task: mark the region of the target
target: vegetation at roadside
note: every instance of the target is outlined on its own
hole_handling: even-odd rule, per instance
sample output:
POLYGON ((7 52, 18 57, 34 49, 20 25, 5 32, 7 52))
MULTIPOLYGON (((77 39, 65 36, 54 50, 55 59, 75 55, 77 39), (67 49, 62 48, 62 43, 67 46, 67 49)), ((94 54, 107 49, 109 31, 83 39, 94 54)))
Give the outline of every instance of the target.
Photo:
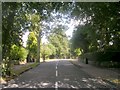
POLYGON ((23 61, 26 59, 31 61, 40 63, 40 58, 46 59, 47 58, 70 58, 70 57, 74 58, 79 57, 84 59, 93 60, 99 65, 104 66, 105 64, 109 66, 106 67, 118 67, 120 62, 120 57, 119 59, 120 51, 120 29, 119 31, 120 25, 119 21, 120 19, 119 17, 120 13, 120 7, 119 3, 115 2, 113 3, 105 2, 101 3, 89 2, 38 2, 40 3, 34 2, 2 2, 2 57, 3 60, 2 65, 2 75, 5 77, 10 76, 12 75, 11 68, 13 64, 17 61, 18 62, 22 60, 23 61), (65 34, 66 30, 67 32, 68 26, 65 26, 71 22, 72 20, 73 22, 77 21, 77 24, 75 29, 74 29, 72 38, 69 40, 67 35, 65 34), (29 34, 27 42, 27 47, 23 47, 23 43, 22 36, 27 32, 29 32, 29 34), (42 43, 42 39, 45 35, 48 41, 47 43, 42 43))
POLYGON ((14 71, 12 71, 13 77, 14 75, 17 76, 27 70, 35 67, 40 64, 38 63, 31 63, 27 65, 23 65, 22 67, 18 69, 13 69, 15 68, 11 69, 14 71))
POLYGON ((76 15, 76 17, 79 20, 80 17, 83 17, 81 21, 83 21, 81 25, 80 23, 76 28, 76 30, 74 30, 72 39, 71 40, 72 45, 71 43, 72 49, 70 50, 74 52, 73 54, 75 54, 75 51, 79 49, 81 53, 80 58, 85 59, 87 58, 90 62, 90 60, 94 61, 97 65, 109 67, 119 67, 120 63, 120 56, 119 58, 120 52, 120 43, 119 45, 120 39, 120 32, 119 27, 120 29, 120 23, 118 22, 120 18, 119 19, 120 9, 119 3, 76 3, 77 7, 73 10, 73 15, 76 15), (81 13, 78 13, 79 12, 81 13))
POLYGON ((8 81, 18 76, 26 71, 35 67, 40 64, 38 63, 28 63, 30 64, 25 64, 18 68, 19 69, 14 68, 14 66, 12 67, 11 72, 11 76, 9 77, 4 77, 2 78, 6 81, 8 81))

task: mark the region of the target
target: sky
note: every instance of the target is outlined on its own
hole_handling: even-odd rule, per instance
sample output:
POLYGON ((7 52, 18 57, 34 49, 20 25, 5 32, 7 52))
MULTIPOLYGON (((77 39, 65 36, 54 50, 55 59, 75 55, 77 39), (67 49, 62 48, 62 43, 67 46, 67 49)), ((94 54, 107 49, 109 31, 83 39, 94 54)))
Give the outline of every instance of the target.
POLYGON ((28 38, 29 32, 26 32, 23 36, 22 38, 23 42, 23 46, 26 47, 27 40, 28 38))

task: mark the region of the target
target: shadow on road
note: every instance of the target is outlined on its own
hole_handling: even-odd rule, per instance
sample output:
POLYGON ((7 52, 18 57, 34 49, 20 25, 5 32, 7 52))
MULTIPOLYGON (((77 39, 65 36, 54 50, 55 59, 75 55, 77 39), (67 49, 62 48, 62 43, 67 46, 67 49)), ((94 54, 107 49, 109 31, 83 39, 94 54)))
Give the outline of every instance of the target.
MULTIPOLYGON (((91 76, 85 72, 80 69, 81 68, 75 67, 71 62, 70 64, 69 59, 55 59, 53 60, 49 60, 44 63, 42 63, 38 66, 37 67, 30 70, 22 74, 17 78, 8 82, 7 85, 3 85, 3 88, 21 88, 21 90, 22 90, 22 88, 40 88, 44 89, 45 88, 53 89, 58 88, 56 89, 64 88, 68 89, 72 88, 72 90, 74 89, 85 88, 96 90, 96 89, 100 90, 102 90, 97 88, 106 88, 104 89, 111 88, 115 88, 115 86, 107 83, 100 78, 96 78, 91 76)), ((114 90, 118 90, 116 89, 111 89, 114 90)))

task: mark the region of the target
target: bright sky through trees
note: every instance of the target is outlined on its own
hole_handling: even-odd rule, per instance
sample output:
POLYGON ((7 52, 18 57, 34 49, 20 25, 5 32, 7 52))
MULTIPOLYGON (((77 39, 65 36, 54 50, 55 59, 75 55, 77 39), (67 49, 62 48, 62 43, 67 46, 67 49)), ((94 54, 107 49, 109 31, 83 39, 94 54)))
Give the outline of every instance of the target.
MULTIPOLYGON (((73 19, 71 19, 69 23, 66 24, 65 22, 66 20, 64 18, 63 22, 64 21, 63 25, 64 23, 68 26, 68 30, 66 30, 66 36, 67 34, 68 38, 71 38, 72 37, 72 33, 75 28, 75 26, 77 26, 79 22, 80 21, 76 21, 73 19)), ((28 38, 29 32, 26 32, 23 36, 22 41, 23 39, 23 46, 26 47, 26 43, 28 38)), ((42 43, 48 42, 47 41, 47 40, 45 36, 42 38, 42 43)), ((53 25, 55 23, 54 21, 53 25)), ((62 17, 62 19, 63 19, 63 18, 62 17)), ((61 21, 61 23, 62 23, 62 22, 61 21)), ((50 24, 50 26, 51 26, 51 25, 50 24)))
POLYGON ((23 46, 26 47, 27 40, 28 38, 29 32, 26 32, 23 36, 22 38, 23 42, 23 46))

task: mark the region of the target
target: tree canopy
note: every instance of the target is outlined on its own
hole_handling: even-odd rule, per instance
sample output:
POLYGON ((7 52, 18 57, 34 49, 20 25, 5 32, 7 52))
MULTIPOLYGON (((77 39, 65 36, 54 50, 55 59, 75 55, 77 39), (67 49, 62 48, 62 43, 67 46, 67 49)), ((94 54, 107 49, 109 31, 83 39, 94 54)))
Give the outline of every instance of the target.
MULTIPOLYGON (((79 24, 76 28, 76 29, 73 34, 73 36, 71 40, 73 49, 73 51, 77 49, 80 49, 82 53, 82 55, 86 58, 92 59, 93 58, 89 58, 94 56, 94 62, 95 60, 100 63, 105 62, 109 62, 108 66, 110 63, 111 62, 119 62, 119 59, 116 58, 119 58, 120 50, 120 43, 119 45, 120 39, 120 29, 119 31, 120 25, 119 21, 120 19, 119 17, 120 13, 120 8, 119 3, 91 3, 80 3, 76 2, 75 5, 76 6, 72 12, 71 15, 73 17, 75 16, 76 19, 80 20, 79 24)), ((112 64, 113 66, 113 63, 112 64)))
POLYGON ((35 34, 32 32, 30 32, 28 38, 27 43, 27 47, 26 47, 29 53, 28 53, 32 58, 36 59, 37 55, 37 40, 35 34))
POLYGON ((62 27, 58 26, 58 27, 53 29, 53 32, 55 33, 51 33, 48 37, 48 41, 56 48, 56 53, 57 57, 61 58, 62 57, 66 57, 68 53, 69 50, 67 49, 69 48, 68 45, 68 39, 65 33, 65 31, 62 27))
POLYGON ((19 52, 18 49, 20 49, 23 54, 25 53, 22 47, 23 43, 22 38, 23 34, 27 31, 31 32, 28 39, 28 44, 27 48, 30 53, 32 53, 33 57, 36 57, 37 61, 39 62, 40 57, 40 53, 41 51, 43 55, 44 54, 46 53, 50 55, 50 53, 56 55, 60 58, 69 55, 69 51, 70 46, 73 50, 70 50, 77 53, 77 55, 80 55, 80 53, 84 54, 90 52, 103 52, 107 51, 112 52, 119 52, 120 50, 120 29, 119 31, 120 25, 119 21, 120 19, 120 7, 119 3, 113 3, 105 2, 101 3, 89 2, 3 2, 2 5, 2 56, 5 61, 7 58, 10 63, 12 58, 16 58, 19 52), (68 24, 69 23, 71 19, 78 21, 79 23, 73 33, 73 36, 70 42, 69 41, 65 33, 65 32, 68 28, 64 25, 64 22, 68 24), (44 36, 48 36, 48 38, 49 44, 45 46, 48 47, 48 48, 50 52, 43 52, 45 51, 42 44, 42 50, 40 51, 41 38, 44 36), (16 55, 12 55, 17 51, 18 51, 16 55), (50 49, 51 46, 53 50, 53 53, 50 49), (60 18, 64 17, 64 19, 60 18), (36 56, 37 53, 37 57, 36 56))

